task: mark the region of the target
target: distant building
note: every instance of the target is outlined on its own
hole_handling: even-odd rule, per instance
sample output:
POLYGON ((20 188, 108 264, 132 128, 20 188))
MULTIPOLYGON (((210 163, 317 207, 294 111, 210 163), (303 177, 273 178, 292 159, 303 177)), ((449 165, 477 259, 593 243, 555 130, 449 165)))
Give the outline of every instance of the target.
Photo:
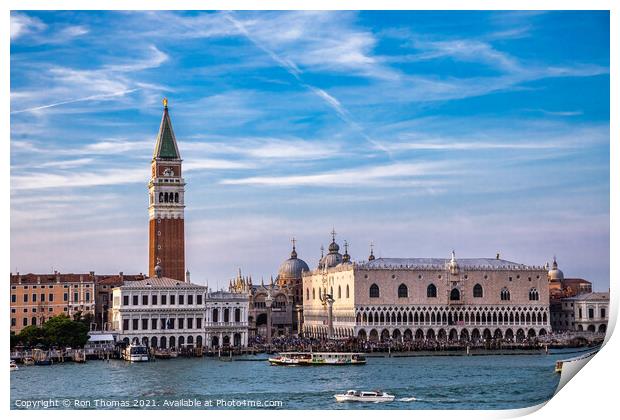
POLYGON ((32 325, 40 325, 50 318, 62 314, 72 317, 79 312, 83 315, 90 314, 94 316, 95 308, 95 273, 77 274, 71 273, 63 274, 56 272, 51 274, 11 274, 10 278, 11 290, 11 299, 10 303, 11 317, 10 331, 17 334, 25 327, 32 325))
POLYGON ((329 247, 329 253, 320 260, 318 268, 303 275, 304 303, 304 334, 314 337, 356 337, 362 340, 412 340, 433 339, 454 341, 487 338, 521 339, 547 334, 550 330, 549 303, 549 289, 547 283, 547 270, 542 266, 529 266, 497 258, 469 258, 457 259, 453 251, 451 258, 375 258, 372 252, 367 262, 352 262, 346 248, 344 255, 339 254, 339 247, 332 231, 332 242, 329 247))
POLYGON ((180 348, 184 346, 203 346, 205 341, 205 302, 207 295, 207 287, 161 276, 161 272, 158 269, 157 276, 138 281, 126 282, 121 286, 113 289, 112 314, 112 326, 114 331, 118 333, 118 339, 127 342, 139 342, 151 347, 162 348, 180 348))
POLYGON ((556 258, 554 257, 552 265, 547 274, 549 286, 551 325, 553 331, 565 331, 574 329, 573 325, 574 319, 573 309, 563 304, 563 299, 592 292, 592 283, 586 280, 577 278, 565 278, 563 272, 558 266, 556 258))
POLYGON ((234 293, 223 291, 216 291, 214 292, 209 292, 205 304, 205 324, 206 346, 212 349, 234 347, 238 348, 243 347, 247 347, 249 335, 248 324, 249 303, 248 294, 234 293))
POLYGON ((143 280, 147 277, 142 273, 135 275, 125 275, 122 271, 117 275, 96 276, 95 289, 95 307, 94 330, 107 331, 111 329, 112 290, 116 287, 120 286, 129 281, 143 280))
POLYGON ((562 314, 566 314, 566 322, 564 330, 581 331, 604 333, 606 332, 609 318, 609 292, 591 292, 561 299, 562 314))
POLYGON ((271 336, 289 336, 301 333, 303 303, 302 282, 302 273, 309 271, 309 267, 304 260, 298 258, 295 246, 295 242, 293 239, 293 247, 289 258, 280 265, 276 279, 271 278, 269 284, 254 285, 250 276, 243 277, 240 269, 237 277, 229 283, 229 291, 246 294, 249 299, 249 318, 248 316, 250 338, 258 336, 264 337, 271 336), (269 296, 272 300, 271 308, 267 308, 266 302, 269 296), (269 317, 271 322, 271 334, 268 334, 268 321, 269 317))

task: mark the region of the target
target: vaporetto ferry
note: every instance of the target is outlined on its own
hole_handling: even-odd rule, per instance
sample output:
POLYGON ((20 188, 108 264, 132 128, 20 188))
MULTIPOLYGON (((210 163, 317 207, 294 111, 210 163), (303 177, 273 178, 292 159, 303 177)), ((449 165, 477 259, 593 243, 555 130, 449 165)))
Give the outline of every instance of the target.
POLYGON ((276 356, 268 359, 271 365, 309 366, 320 365, 362 365, 366 364, 366 356, 362 353, 327 352, 282 352, 276 356))

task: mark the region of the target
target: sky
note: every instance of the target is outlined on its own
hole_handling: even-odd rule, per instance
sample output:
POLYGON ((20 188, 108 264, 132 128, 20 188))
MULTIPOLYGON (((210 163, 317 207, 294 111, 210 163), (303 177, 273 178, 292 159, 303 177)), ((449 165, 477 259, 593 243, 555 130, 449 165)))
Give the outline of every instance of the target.
POLYGON ((596 291, 609 289, 609 163, 609 14, 605 12, 485 12, 481 11, 399 12, 34 12, 11 12, 11 272, 148 273, 148 184, 151 158, 162 112, 161 98, 168 97, 171 118, 183 161, 186 184, 186 262, 192 281, 216 288, 226 286, 239 268, 256 283, 276 275, 279 264, 289 256, 292 237, 296 238, 298 256, 316 268, 321 245, 328 246, 334 228, 341 247, 346 239, 353 260, 365 261, 372 241, 376 257, 450 257, 496 257, 531 265, 543 265, 555 256, 566 277, 581 277, 592 281, 596 291))

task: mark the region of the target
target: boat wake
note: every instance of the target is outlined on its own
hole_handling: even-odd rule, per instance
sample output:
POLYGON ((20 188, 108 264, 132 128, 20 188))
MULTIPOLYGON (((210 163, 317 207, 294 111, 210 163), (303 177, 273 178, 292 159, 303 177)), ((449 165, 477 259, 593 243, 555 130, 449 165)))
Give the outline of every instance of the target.
POLYGON ((398 399, 398 401, 407 402, 417 401, 417 398, 415 397, 406 397, 398 399))

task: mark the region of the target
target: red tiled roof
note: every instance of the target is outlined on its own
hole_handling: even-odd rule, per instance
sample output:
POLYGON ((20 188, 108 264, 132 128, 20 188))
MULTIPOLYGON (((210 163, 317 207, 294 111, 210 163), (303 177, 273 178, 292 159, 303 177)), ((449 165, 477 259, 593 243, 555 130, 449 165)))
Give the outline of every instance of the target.
MULTIPOLYGON (((58 276, 60 283, 67 283, 92 282, 100 284, 119 285, 123 283, 120 279, 120 275, 91 275, 91 273, 56 273, 39 274, 29 273, 27 274, 11 274, 10 279, 10 284, 19 284, 20 280, 22 284, 49 284, 56 283, 58 276)), ((123 275, 123 280, 127 281, 142 280, 147 276, 140 274, 136 275, 123 275)))

